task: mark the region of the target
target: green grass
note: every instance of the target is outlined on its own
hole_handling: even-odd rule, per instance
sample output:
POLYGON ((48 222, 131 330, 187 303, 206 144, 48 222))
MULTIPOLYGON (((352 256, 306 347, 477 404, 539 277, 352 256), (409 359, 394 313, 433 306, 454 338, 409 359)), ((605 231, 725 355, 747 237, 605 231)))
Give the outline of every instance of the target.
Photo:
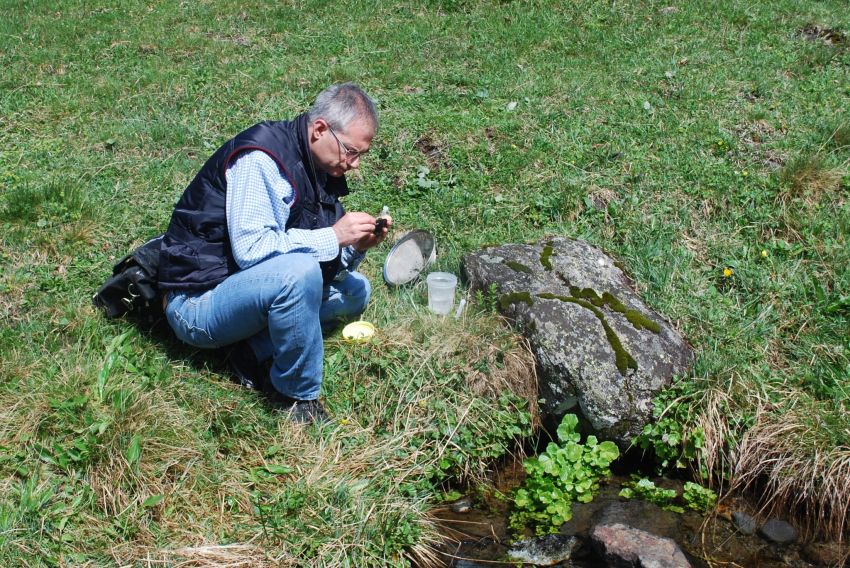
MULTIPOLYGON (((166 226, 172 206, 203 160, 225 139, 259 120, 291 117, 331 81, 356 80, 378 99, 383 123, 373 151, 355 180, 346 207, 375 213, 388 204, 398 229, 426 228, 438 237, 438 268, 458 272, 462 255, 485 244, 532 241, 551 233, 586 239, 622 260, 650 305, 674 321, 696 348, 697 363, 686 392, 697 404, 682 418, 684 431, 701 426, 732 469, 736 448, 779 448, 752 444, 792 420, 789 443, 797 465, 789 477, 821 488, 839 480, 848 450, 850 275, 850 117, 850 17, 842 1, 685 3, 669 14, 653 3, 445 1, 421 3, 315 2, 4 3, 0 32, 0 426, 0 558, 5 565, 134 563, 149 555, 175 562, 187 556, 212 563, 216 554, 327 565, 350 554, 354 566, 403 557, 409 545, 434 537, 424 517, 434 483, 428 465, 447 459, 452 480, 480 474, 489 458, 477 437, 452 449, 450 430, 437 440, 421 439, 422 419, 483 430, 483 400, 465 385, 461 370, 505 367, 491 354, 435 351, 443 338, 424 315, 422 289, 377 292, 367 315, 394 339, 373 351, 331 341, 325 393, 334 412, 349 416, 350 427, 298 433, 273 419, 250 394, 231 388, 220 367, 170 342, 140 334, 124 322, 106 322, 90 308, 90 296, 119 257, 166 226), (814 25, 846 35, 831 43, 803 32, 814 25), (427 390, 428 402, 415 413, 396 412, 427 390), (265 475, 262 468, 277 464, 292 472, 265 475), (347 525, 352 518, 369 519, 362 530, 347 525)), ((511 334, 478 322, 470 331, 511 347, 511 334)), ((510 416, 497 416, 492 425, 508 440, 517 426, 510 416)), ((371 254, 365 269, 377 283, 385 248, 371 254)), ((767 476, 789 474, 761 463, 750 468, 767 476)), ((491 321, 480 305, 473 320, 491 321)))

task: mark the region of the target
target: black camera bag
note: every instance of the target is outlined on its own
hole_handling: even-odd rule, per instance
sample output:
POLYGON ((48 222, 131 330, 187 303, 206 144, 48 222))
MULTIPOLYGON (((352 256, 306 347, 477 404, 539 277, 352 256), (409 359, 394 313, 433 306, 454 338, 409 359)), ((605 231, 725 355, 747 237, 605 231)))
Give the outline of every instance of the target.
POLYGON ((157 235, 120 260, 113 268, 113 273, 92 297, 93 304, 104 312, 108 318, 120 317, 131 311, 150 318, 161 313, 161 296, 157 286, 160 244, 164 235, 157 235))

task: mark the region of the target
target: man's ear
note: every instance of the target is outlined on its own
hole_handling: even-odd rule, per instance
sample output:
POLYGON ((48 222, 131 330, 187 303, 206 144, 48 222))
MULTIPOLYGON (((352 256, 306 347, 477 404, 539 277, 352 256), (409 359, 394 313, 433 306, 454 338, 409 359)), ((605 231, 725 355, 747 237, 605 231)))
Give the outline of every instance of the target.
POLYGON ((312 140, 315 141, 322 137, 327 131, 329 126, 327 122, 323 118, 318 118, 313 122, 311 132, 312 136, 312 140))

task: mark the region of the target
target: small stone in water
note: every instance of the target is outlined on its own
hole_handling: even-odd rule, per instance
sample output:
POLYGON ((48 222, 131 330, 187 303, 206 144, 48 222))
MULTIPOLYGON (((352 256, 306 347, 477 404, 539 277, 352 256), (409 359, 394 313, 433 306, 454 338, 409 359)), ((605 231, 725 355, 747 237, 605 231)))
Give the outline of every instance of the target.
POLYGON ((466 513, 470 511, 471 507, 471 499, 468 497, 464 497, 450 504, 450 508, 453 512, 458 513, 466 513))
POLYGON ((777 519, 771 519, 763 525, 759 531, 760 536, 772 542, 779 544, 785 544, 793 542, 797 537, 797 530, 787 522, 777 519))
POLYGON ((576 537, 557 534, 552 534, 529 540, 520 541, 514 544, 508 552, 509 558, 538 566, 548 566, 569 560, 572 554, 578 547, 580 543, 576 537))
POLYGON ((732 518, 735 525, 742 534, 751 535, 755 533, 756 529, 756 523, 755 519, 746 513, 739 511, 732 512, 732 518))

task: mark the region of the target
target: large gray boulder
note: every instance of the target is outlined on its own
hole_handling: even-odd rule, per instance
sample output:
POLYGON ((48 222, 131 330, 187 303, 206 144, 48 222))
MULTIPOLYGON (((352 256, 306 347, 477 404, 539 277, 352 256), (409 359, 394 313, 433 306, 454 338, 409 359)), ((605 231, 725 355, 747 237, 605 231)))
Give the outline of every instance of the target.
POLYGON ((671 382, 672 376, 686 373, 692 361, 692 349, 663 317, 648 308, 635 292, 630 280, 611 258, 584 241, 555 237, 536 244, 510 244, 487 248, 464 256, 463 269, 471 289, 490 290, 495 287, 501 312, 518 322, 529 340, 538 362, 542 417, 546 426, 556 426, 567 412, 579 412, 597 434, 625 448, 651 418, 651 397, 671 382))

